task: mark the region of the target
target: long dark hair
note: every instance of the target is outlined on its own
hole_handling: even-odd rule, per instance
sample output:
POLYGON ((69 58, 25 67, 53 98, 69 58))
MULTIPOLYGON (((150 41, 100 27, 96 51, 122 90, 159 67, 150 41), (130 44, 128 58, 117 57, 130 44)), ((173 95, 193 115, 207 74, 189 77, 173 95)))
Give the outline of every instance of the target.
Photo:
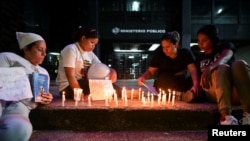
POLYGON ((219 30, 215 25, 211 24, 207 25, 206 25, 202 27, 198 30, 197 35, 201 33, 207 35, 205 36, 209 36, 207 37, 212 41, 214 45, 218 45, 220 40, 219 35, 219 30))
POLYGON ((85 36, 87 38, 99 38, 99 34, 96 29, 92 27, 87 26, 85 27, 79 28, 78 30, 73 32, 72 34, 72 38, 74 42, 78 41, 83 37, 81 36, 85 36))

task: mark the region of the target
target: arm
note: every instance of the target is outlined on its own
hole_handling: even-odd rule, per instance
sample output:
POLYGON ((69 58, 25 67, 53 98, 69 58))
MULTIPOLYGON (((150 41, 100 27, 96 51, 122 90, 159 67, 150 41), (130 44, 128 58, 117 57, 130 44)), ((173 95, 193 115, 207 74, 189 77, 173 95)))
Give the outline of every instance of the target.
POLYGON ((140 76, 137 80, 137 81, 139 85, 143 85, 144 81, 153 77, 158 70, 158 68, 150 67, 149 67, 145 73, 144 71, 144 74, 140 76))
POLYGON ((109 79, 113 82, 112 83, 116 82, 117 78, 117 73, 115 69, 111 68, 110 69, 109 79))
POLYGON ((195 86, 199 85, 199 76, 197 68, 195 64, 193 63, 192 63, 187 66, 187 67, 192 79, 194 87, 195 86))
POLYGON ((193 82, 193 87, 192 85, 191 91, 195 92, 197 94, 201 93, 202 90, 200 86, 200 79, 198 70, 195 64, 193 63, 192 63, 187 66, 187 67, 190 74, 193 82))
POLYGON ((75 68, 68 67, 64 67, 65 73, 67 78, 69 82, 69 84, 72 89, 75 88, 80 88, 80 86, 75 76, 75 68))
POLYGON ((230 49, 227 49, 223 50, 221 54, 217 60, 208 66, 207 69, 209 69, 211 71, 218 67, 218 66, 222 64, 226 64, 231 58, 233 55, 233 51, 230 49))

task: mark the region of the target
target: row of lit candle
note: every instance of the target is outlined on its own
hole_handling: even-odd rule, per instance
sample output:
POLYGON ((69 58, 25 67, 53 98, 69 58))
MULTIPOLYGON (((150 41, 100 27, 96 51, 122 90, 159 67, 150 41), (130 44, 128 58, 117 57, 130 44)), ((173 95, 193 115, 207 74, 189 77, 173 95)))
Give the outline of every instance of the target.
MULTIPOLYGON (((81 101, 82 100, 83 102, 83 96, 82 91, 84 91, 80 88, 74 88, 74 94, 75 106, 78 106, 79 101, 81 101)), ((62 105, 64 108, 66 99, 65 92, 66 91, 63 91, 62 94, 62 105)), ((91 95, 92 94, 88 95, 88 106, 91 106, 91 95)))
MULTIPOLYGON (((159 88, 158 99, 158 105, 166 105, 166 103, 170 104, 170 102, 172 106, 174 106, 176 97, 176 91, 170 91, 172 90, 168 89, 168 94, 164 91, 160 89, 159 88), (168 99, 167 97, 168 95, 168 99)), ((143 105, 150 103, 152 107, 154 104, 154 96, 156 96, 148 91, 148 93, 145 97, 144 92, 144 91, 139 88, 138 99, 141 100, 143 105)), ((112 91, 114 92, 109 92, 105 90, 104 89, 105 99, 105 106, 109 106, 110 97, 111 98, 113 99, 116 106, 118 107, 118 101, 117 94, 115 90, 112 91)), ((74 94, 75 106, 78 106, 78 102, 81 101, 83 95, 82 93, 82 89, 80 88, 74 88, 74 94)), ((127 91, 125 87, 122 88, 121 98, 124 102, 124 106, 128 106, 128 104, 127 91)), ((66 102, 65 93, 63 90, 62 97, 62 106, 65 106, 65 100, 66 102)), ((88 106, 91 106, 91 93, 88 97, 88 106)), ((132 89, 131 92, 131 100, 133 100, 134 93, 134 89, 132 89)))

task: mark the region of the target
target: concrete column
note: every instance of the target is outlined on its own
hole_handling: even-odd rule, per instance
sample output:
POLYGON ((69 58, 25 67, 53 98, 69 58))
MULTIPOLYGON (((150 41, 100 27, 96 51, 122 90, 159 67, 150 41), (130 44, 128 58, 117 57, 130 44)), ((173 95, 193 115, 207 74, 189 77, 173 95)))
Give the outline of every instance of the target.
POLYGON ((182 27, 181 42, 181 46, 185 48, 190 48, 191 34, 191 0, 182 0, 182 27))
MULTIPOLYGON (((88 24, 91 26, 97 27, 96 28, 98 31, 99 19, 99 1, 97 0, 89 0, 88 3, 88 9, 89 7, 88 12, 88 24)), ((96 47, 94 51, 97 56, 100 57, 101 55, 100 46, 100 42, 96 47)))

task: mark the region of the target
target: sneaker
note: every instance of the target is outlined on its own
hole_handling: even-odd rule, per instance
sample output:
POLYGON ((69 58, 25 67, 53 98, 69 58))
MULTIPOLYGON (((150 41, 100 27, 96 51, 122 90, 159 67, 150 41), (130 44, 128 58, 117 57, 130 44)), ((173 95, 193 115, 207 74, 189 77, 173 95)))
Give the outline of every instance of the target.
POLYGON ((224 121, 220 121, 220 125, 239 125, 238 122, 238 121, 234 116, 228 115, 229 116, 225 116, 225 120, 224 121))
POLYGON ((195 97, 194 93, 190 91, 185 91, 187 92, 182 93, 182 98, 181 96, 182 101, 189 103, 193 101, 195 98, 195 97))
POLYGON ((243 117, 240 121, 241 124, 244 125, 250 125, 250 113, 246 112, 244 112, 243 115, 243 117))

